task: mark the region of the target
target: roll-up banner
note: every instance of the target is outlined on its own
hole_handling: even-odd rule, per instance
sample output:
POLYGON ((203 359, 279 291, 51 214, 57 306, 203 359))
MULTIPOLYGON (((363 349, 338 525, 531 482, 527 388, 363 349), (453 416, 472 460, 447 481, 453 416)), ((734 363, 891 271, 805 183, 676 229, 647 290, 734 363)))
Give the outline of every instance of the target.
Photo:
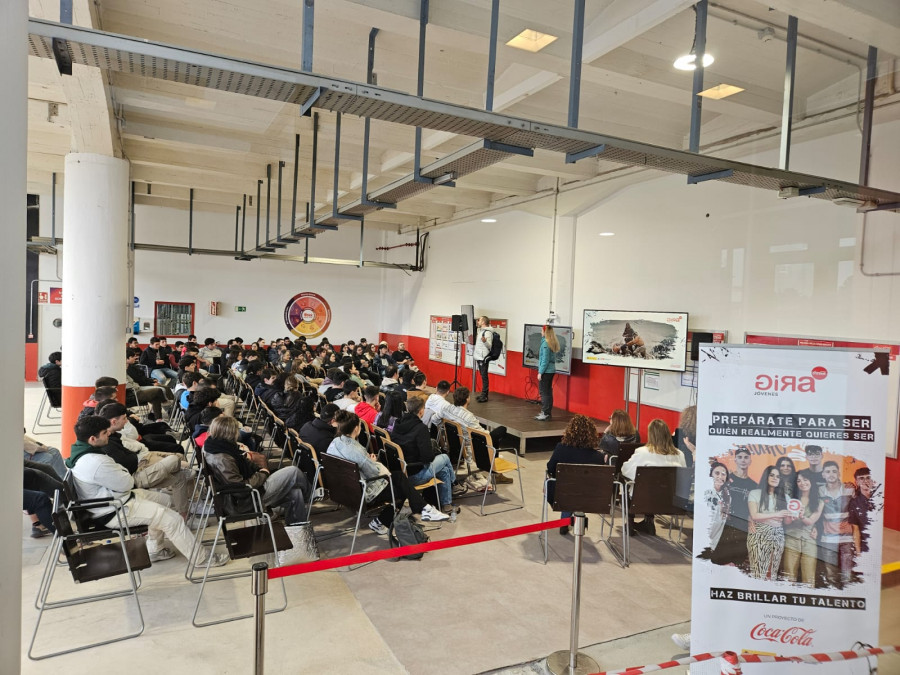
MULTIPOLYGON (((888 363, 880 351, 767 347, 740 345, 704 345, 700 354, 695 474, 691 652, 727 651, 788 656, 851 649, 859 643, 878 645, 885 457, 888 378, 881 365, 888 363)), ((746 674, 775 673, 869 673, 868 663, 861 661, 835 664, 743 665, 746 674)), ((712 672, 697 664, 691 673, 712 672)))

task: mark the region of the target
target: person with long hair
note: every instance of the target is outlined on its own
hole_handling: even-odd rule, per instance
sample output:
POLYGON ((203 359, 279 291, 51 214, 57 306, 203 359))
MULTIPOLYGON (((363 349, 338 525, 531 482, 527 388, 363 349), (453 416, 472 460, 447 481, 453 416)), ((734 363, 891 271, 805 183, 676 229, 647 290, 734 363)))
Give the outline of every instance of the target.
POLYGON ((796 519, 784 526, 785 538, 785 547, 783 557, 783 573, 790 582, 797 582, 799 573, 799 581, 814 588, 817 567, 818 531, 816 525, 821 517, 825 503, 819 499, 819 490, 811 471, 807 468, 796 473, 797 498, 801 504, 801 510, 796 519))
POLYGON ((599 447, 604 456, 606 462, 618 456, 621 444, 641 443, 640 436, 627 412, 621 409, 617 409, 612 412, 609 425, 599 440, 599 447))
POLYGON ((682 410, 679 418, 679 422, 674 434, 673 442, 678 449, 682 451, 688 467, 693 466, 696 447, 697 405, 692 405, 682 410))
POLYGON ((710 469, 710 476, 713 480, 713 487, 705 492, 705 500, 710 510, 710 524, 709 528, 710 550, 715 550, 723 533, 730 510, 731 501, 728 486, 729 472, 726 466, 720 462, 714 462, 710 469))
POLYGON ((539 387, 541 403, 541 411, 534 419, 541 421, 550 420, 553 404, 553 381, 556 371, 556 355, 560 349, 559 341, 552 326, 545 324, 542 328, 542 337, 540 345, 538 369, 539 379, 539 387))
POLYGON ((785 544, 784 521, 790 517, 784 493, 784 482, 778 469, 773 464, 763 470, 757 489, 752 490, 747 498, 751 522, 753 526, 747 534, 747 545, 751 576, 758 579, 777 580, 785 544))
MULTIPOLYGON (((561 463, 570 464, 604 464, 604 456, 598 449, 599 443, 598 432, 594 423, 587 417, 583 415, 576 415, 568 424, 560 442, 556 446, 547 464, 547 476, 555 479, 557 465, 561 463)), ((554 499, 554 480, 547 483, 546 499, 552 506, 554 499)), ((566 535, 569 530, 569 525, 560 527, 560 534, 566 535)), ((566 518, 572 515, 567 512, 563 512, 561 517, 566 518)))
MULTIPOLYGON (((623 476, 633 481, 635 477, 637 468, 643 466, 661 466, 686 467, 683 454, 674 446, 670 429, 662 419, 653 419, 648 426, 648 439, 647 444, 636 449, 634 455, 623 464, 621 471, 623 476)), ((646 534, 655 535, 654 514, 647 514, 644 520, 633 524, 629 523, 629 527, 646 534)))
POLYGON ((797 494, 797 487, 796 482, 797 472, 793 460, 785 456, 778 459, 775 465, 781 476, 783 485, 782 490, 786 499, 796 498, 797 494))

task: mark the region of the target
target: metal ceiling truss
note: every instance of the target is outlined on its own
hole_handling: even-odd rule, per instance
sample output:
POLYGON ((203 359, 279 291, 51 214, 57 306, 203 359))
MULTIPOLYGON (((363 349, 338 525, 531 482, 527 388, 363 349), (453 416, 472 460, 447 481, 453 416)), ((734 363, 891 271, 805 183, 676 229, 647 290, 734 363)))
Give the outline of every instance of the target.
MULTIPOLYGON (((540 148, 572 155, 605 145, 598 157, 606 161, 690 176, 700 176, 731 170, 720 181, 775 191, 790 187, 817 190, 811 198, 853 200, 864 210, 895 210, 900 197, 898 193, 826 178, 697 154, 570 128, 541 123, 419 97, 366 84, 320 76, 293 69, 262 64, 59 23, 29 19, 30 54, 44 58, 54 58, 54 40, 62 42, 63 51, 74 63, 290 103, 300 106, 318 91, 315 107, 335 112, 464 135, 519 148, 540 148)), ((379 201, 381 190, 367 196, 371 201, 379 201)), ((345 208, 340 212, 357 216, 358 212, 345 208)), ((429 166, 420 171, 427 178, 429 166)))

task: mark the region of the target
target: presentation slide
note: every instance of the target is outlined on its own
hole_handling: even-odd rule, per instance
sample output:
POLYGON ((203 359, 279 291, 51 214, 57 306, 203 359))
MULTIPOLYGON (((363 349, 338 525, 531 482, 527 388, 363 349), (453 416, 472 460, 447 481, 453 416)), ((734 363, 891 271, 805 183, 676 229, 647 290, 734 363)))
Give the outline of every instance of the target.
MULTIPOLYGON (((542 336, 542 330, 543 324, 525 324, 524 328, 523 351, 523 367, 537 369, 538 365, 539 352, 542 336)), ((557 373, 568 375, 571 371, 571 356, 574 333, 572 327, 554 325, 553 328, 559 342, 560 348, 555 359, 557 373)))
POLYGON ((583 325, 583 350, 582 359, 583 363, 638 368, 651 368, 656 370, 685 371, 686 359, 688 314, 680 312, 657 312, 622 310, 585 310, 583 325))

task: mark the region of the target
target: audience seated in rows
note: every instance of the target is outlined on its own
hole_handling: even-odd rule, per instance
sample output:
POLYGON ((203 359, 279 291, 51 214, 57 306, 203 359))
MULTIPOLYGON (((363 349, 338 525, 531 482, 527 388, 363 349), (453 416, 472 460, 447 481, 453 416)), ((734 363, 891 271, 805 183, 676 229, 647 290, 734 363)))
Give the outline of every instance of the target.
MULTIPOLYGON (((601 447, 602 440, 598 438, 598 433, 595 424, 587 417, 583 415, 576 415, 568 424, 560 442, 556 446, 547 464, 547 476, 555 479, 558 464, 605 464, 607 460, 601 447)), ((548 503, 552 505, 555 497, 555 483, 551 480, 547 486, 546 498, 548 503)), ((560 533, 564 535, 569 532, 569 525, 565 525, 560 528, 560 533)), ((561 517, 566 518, 572 515, 568 512, 563 512, 561 517)))

